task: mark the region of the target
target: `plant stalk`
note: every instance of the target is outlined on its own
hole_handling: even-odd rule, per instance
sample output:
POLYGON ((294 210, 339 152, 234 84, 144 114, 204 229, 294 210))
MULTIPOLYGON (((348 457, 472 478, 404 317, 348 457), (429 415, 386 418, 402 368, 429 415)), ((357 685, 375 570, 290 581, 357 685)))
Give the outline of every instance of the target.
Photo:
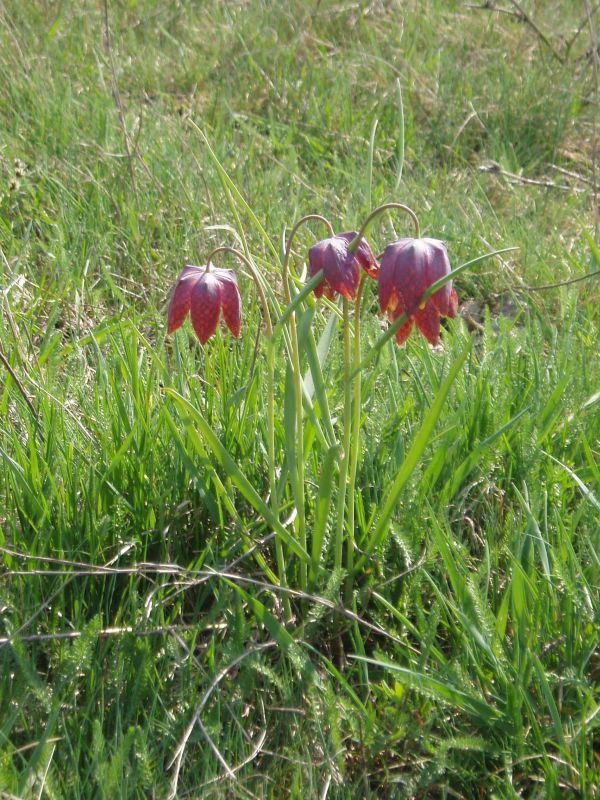
POLYGON ((355 302, 354 329, 354 335, 350 373, 345 379, 352 385, 352 408, 350 446, 350 455, 347 510, 347 530, 346 567, 348 574, 345 584, 345 604, 350 605, 352 598, 355 540, 355 499, 357 470, 360 451, 360 441, 362 392, 361 373, 357 368, 361 360, 361 341, 360 337, 361 329, 361 305, 365 284, 366 274, 362 273, 355 302))
MULTIPOLYGON (((240 251, 234 248, 223 246, 215 249, 209 254, 206 267, 208 272, 213 257, 220 253, 229 253, 234 255, 246 265, 255 284, 263 314, 268 342, 267 353, 267 453, 270 500, 270 504, 274 517, 279 517, 275 460, 275 433, 274 429, 275 409, 274 386, 274 363, 275 357, 273 327, 267 299, 261 284, 257 270, 249 259, 240 251)), ((276 557, 279 583, 283 588, 287 587, 284 552, 281 538, 276 534, 275 539, 276 557)), ((283 601, 286 618, 291 619, 291 608, 289 596, 284 595, 283 601)))
POLYGON ((383 212, 390 209, 397 209, 405 211, 412 219, 415 226, 416 238, 420 238, 420 228, 419 221, 414 211, 404 204, 392 202, 380 206, 373 210, 367 217, 363 223, 357 235, 348 246, 348 251, 353 254, 357 249, 369 226, 373 220, 383 212))
MULTIPOLYGON (((302 390, 302 379, 295 312, 289 318, 291 349, 290 357, 293 374, 296 416, 295 424, 296 452, 296 474, 292 477, 296 485, 297 510, 298 514, 297 519, 298 536, 301 547, 306 551, 306 525, 304 495, 304 484, 305 480, 304 463, 303 397, 302 390)), ((317 220, 323 222, 333 237, 333 230, 328 220, 320 215, 316 214, 310 214, 300 219, 293 227, 288 239, 282 267, 282 278, 285 300, 288 305, 292 303, 292 299, 289 280, 289 265, 292 241, 301 225, 311 220, 317 220)), ((300 586, 302 590, 306 590, 307 584, 307 564, 300 563, 300 586)))
POLYGON ((352 427, 352 383, 351 379, 352 365, 352 355, 350 322, 349 301, 343 297, 343 347, 344 369, 344 400, 343 423, 342 458, 340 464, 336 516, 336 524, 334 558, 334 569, 339 570, 342 566, 344 531, 346 516, 346 500, 347 482, 350 459, 350 454, 352 427))

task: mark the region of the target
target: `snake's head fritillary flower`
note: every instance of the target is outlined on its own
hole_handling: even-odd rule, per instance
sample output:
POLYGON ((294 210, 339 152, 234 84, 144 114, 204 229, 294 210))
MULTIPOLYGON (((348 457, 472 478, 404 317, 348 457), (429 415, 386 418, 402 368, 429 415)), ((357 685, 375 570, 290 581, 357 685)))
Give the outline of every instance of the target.
POLYGON ((357 236, 357 232, 345 232, 318 242, 310 248, 308 256, 311 277, 315 276, 322 269, 324 274, 323 279, 315 289, 315 294, 318 299, 324 294, 331 299, 338 293, 347 299, 355 299, 359 283, 361 266, 371 277, 377 278, 379 270, 379 265, 367 241, 363 237, 354 252, 350 252, 349 245, 357 236))
POLYGON ((445 245, 439 240, 427 238, 406 238, 388 245, 382 257, 378 284, 380 309, 392 321, 406 313, 408 321, 397 330, 396 335, 397 344, 402 344, 408 336, 414 323, 429 342, 434 346, 439 344, 440 316, 456 317, 459 299, 450 281, 423 303, 421 299, 424 292, 438 280, 450 273, 451 269, 445 245))
POLYGON ((227 325, 234 337, 239 337, 241 325, 241 299, 235 274, 232 270, 213 267, 208 271, 205 267, 187 265, 180 274, 174 288, 168 311, 168 334, 172 333, 182 325, 189 311, 193 327, 201 343, 204 344, 215 332, 221 311, 227 325))

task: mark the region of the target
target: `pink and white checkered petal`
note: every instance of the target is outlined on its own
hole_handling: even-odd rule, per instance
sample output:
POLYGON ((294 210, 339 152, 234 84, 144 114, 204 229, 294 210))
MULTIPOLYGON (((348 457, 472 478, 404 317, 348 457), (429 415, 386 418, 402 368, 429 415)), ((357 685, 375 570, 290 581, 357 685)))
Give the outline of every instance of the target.
POLYGON ((182 325, 190 309, 191 297, 191 293, 193 288, 203 273, 202 269, 194 266, 186 266, 181 273, 173 290, 169 306, 167 318, 167 333, 171 334, 182 325))
POLYGON ((239 336, 241 328, 241 297, 236 280, 225 279, 220 281, 221 297, 221 304, 224 320, 232 334, 236 338, 239 336))
POLYGON ((406 286, 405 277, 406 261, 404 254, 406 243, 411 243, 413 239, 403 239, 398 242, 393 242, 386 247, 382 257, 378 281, 379 307, 382 312, 393 311, 401 305, 402 311, 406 310, 404 293, 406 286))
POLYGON ((336 236, 319 243, 316 247, 320 245, 317 255, 315 266, 322 267, 324 271, 325 280, 333 290, 349 300, 355 297, 359 276, 359 267, 355 257, 348 253, 346 241, 342 237, 336 236))
POLYGON ((409 318, 397 331, 395 335, 397 345, 401 345, 405 343, 409 336, 413 326, 414 320, 413 318, 409 318))
POLYGON ((215 267, 213 266, 211 269, 211 274, 215 277, 221 282, 233 282, 237 287, 237 277, 235 272, 231 269, 215 267))
POLYGON ((457 316, 459 303, 458 296, 456 291, 453 287, 451 290, 451 294, 448 312, 447 316, 453 318, 457 316))
POLYGON ((193 289, 191 297, 191 318, 194 329, 201 343, 204 344, 214 333, 218 323, 221 307, 221 286, 219 280, 210 273, 204 273, 193 289))
POLYGON ((427 301, 424 309, 418 309, 415 315, 416 324, 418 328, 432 346, 437 346, 440 342, 440 315, 431 301, 427 301))
MULTIPOLYGON (((356 259, 361 267, 365 270, 370 277, 377 279, 379 271, 379 265, 366 239, 363 236, 354 254, 356 259)), ((344 240, 349 244, 356 238, 357 232, 352 231, 339 234, 336 236, 344 240)))
POLYGON ((356 296, 360 277, 358 261, 354 257, 348 254, 344 260, 336 263, 331 263, 325 271, 326 279, 332 289, 346 299, 353 300, 356 296))

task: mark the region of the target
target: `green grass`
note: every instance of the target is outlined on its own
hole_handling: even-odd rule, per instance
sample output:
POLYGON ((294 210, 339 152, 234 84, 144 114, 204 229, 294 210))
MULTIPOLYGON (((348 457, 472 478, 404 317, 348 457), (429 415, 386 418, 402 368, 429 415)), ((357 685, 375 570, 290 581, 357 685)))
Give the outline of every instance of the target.
MULTIPOLYGON (((585 2, 521 3, 560 57, 517 17, 435 0, 408 3, 110 2, 110 51, 106 48, 104 3, 6 3, 0 8, 0 348, 14 375, 0 363, 0 798, 166 798, 177 773, 179 797, 388 797, 593 798, 600 784, 598 760, 600 476, 599 277, 541 291, 529 287, 567 281, 600 268, 593 230, 596 89, 585 2), (305 502, 309 542, 320 537, 320 568, 309 571, 307 592, 299 594, 302 561, 285 546, 289 595, 276 586, 277 560, 267 516, 269 497, 266 348, 252 282, 242 275, 244 328, 236 341, 223 328, 202 348, 188 324, 166 341, 166 299, 183 263, 202 263, 220 243, 245 248, 261 271, 273 306, 284 307, 279 269, 285 239, 296 219, 313 211, 330 217, 337 231, 357 227, 374 205, 393 200, 407 203, 418 212, 424 235, 445 239, 454 267, 493 249, 519 247, 460 274, 456 290, 479 309, 475 326, 461 318, 449 321, 441 349, 432 350, 414 333, 403 350, 388 343, 362 372, 362 422, 352 534, 365 559, 346 593, 344 572, 333 568, 338 464, 344 401, 340 328, 326 328, 336 311, 310 298, 298 309, 301 367, 316 389, 304 412, 305 502), (379 515, 420 433, 427 446, 403 484, 388 527, 379 515), (319 378, 308 322, 325 358, 319 378), (373 530, 381 531, 380 546, 368 551, 373 530), (397 82, 402 90, 404 150, 397 82)), ((275 366, 278 525, 294 514, 294 392, 286 392, 287 330, 277 346, 275 366)), ((412 235, 406 217, 387 213, 368 233, 377 253, 395 236, 412 235)), ((381 334, 374 290, 366 289, 363 355, 381 334)), ((293 263, 299 274, 319 228, 315 223, 295 241, 293 263)))

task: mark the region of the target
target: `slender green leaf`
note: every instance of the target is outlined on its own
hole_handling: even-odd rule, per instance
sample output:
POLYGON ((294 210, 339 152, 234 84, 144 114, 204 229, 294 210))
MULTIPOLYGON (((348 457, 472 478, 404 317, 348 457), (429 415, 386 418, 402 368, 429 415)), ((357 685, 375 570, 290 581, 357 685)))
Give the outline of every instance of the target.
POLYGON ((398 112, 398 136, 397 157, 398 159, 397 174, 394 190, 397 192, 402 181, 404 161, 405 141, 405 129, 404 108, 401 83, 398 77, 396 83, 397 106, 398 112))
POLYGON ((446 491, 446 496, 450 499, 454 498, 456 494, 465 480, 475 467, 485 453, 495 441, 505 434, 513 425, 527 413, 527 409, 523 409, 502 426, 490 436, 480 443, 475 449, 471 451, 458 467, 454 470, 446 491))
POLYGON ((427 413, 419 430, 391 486, 383 499, 380 512, 368 537, 364 552, 355 565, 355 572, 359 571, 364 565, 369 555, 382 545, 387 535, 392 516, 401 493, 417 464, 430 439, 451 387, 470 352, 472 342, 468 341, 465 345, 461 353, 452 366, 435 399, 427 413))
POLYGON ((244 497, 265 520, 281 538, 294 554, 306 563, 311 562, 308 554, 280 522, 269 507, 257 492, 231 456, 224 447, 208 423, 199 411, 185 398, 173 389, 166 387, 163 391, 175 400, 178 406, 185 412, 189 413, 199 428, 209 447, 226 473, 240 491, 244 497))
POLYGON ((278 263, 279 259, 277 250, 256 215, 239 190, 223 166, 212 147, 206 135, 193 120, 190 120, 191 124, 201 137, 216 168, 220 178, 224 184, 244 210, 278 263))
POLYGON ((389 662, 361 656, 356 654, 350 654, 349 658, 365 662, 384 670, 392 671, 398 679, 417 691, 421 691, 431 697, 435 697, 440 701, 454 706, 472 715, 480 722, 491 725, 502 717, 501 713, 496 709, 484 701, 434 677, 389 662))
POLYGON ((335 471, 335 466, 339 457, 340 445, 333 445, 327 452, 323 460, 317 498, 312 536, 312 551, 313 563, 316 565, 320 563, 326 529, 327 521, 331 505, 331 496, 335 471))

